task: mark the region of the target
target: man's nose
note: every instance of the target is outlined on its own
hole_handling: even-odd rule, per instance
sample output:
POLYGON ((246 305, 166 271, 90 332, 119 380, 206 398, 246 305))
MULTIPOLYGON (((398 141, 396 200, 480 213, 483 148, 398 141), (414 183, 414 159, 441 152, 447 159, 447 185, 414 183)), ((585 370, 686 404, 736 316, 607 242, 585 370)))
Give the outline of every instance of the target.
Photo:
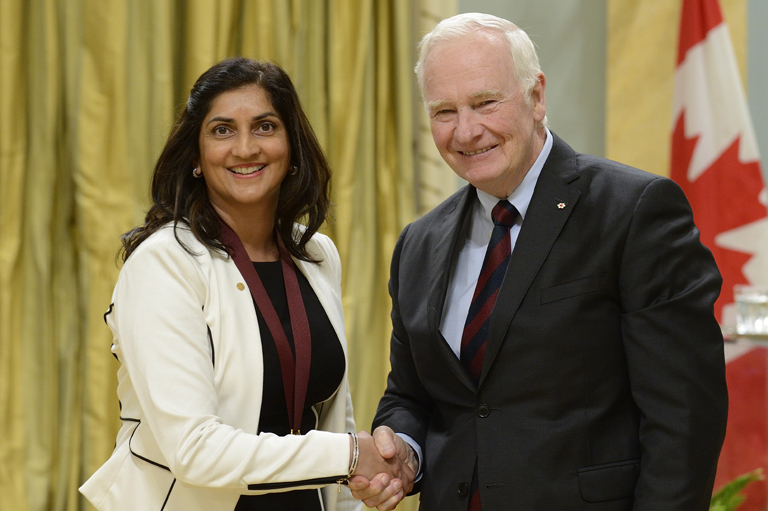
POLYGON ((467 143, 481 136, 483 131, 478 114, 473 110, 469 108, 464 108, 459 110, 457 115, 456 138, 459 143, 467 143))

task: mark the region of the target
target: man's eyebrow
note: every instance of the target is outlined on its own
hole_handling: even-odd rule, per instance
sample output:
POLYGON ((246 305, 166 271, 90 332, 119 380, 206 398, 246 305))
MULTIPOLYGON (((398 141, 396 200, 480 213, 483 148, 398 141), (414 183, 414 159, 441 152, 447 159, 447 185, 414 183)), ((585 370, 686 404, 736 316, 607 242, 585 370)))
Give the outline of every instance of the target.
MULTIPOLYGON (((496 98, 503 97, 503 92, 498 89, 487 89, 474 92, 468 96, 473 100, 489 98, 496 98)), ((426 103, 427 110, 432 112, 441 110, 447 105, 452 104, 447 100, 438 100, 426 103)))
POLYGON ((472 93, 470 96, 473 99, 491 98, 495 97, 499 97, 503 96, 502 90, 494 89, 486 89, 488 90, 483 90, 472 93))
POLYGON ((428 111, 436 111, 441 109, 445 106, 449 104, 449 101, 445 100, 437 100, 435 101, 427 102, 426 105, 428 111))

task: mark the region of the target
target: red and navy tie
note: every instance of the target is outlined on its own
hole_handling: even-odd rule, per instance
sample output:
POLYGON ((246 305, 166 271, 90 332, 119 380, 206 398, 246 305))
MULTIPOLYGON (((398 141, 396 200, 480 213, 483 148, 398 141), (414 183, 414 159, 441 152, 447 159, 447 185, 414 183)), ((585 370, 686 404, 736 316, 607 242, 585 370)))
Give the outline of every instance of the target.
POLYGON ((500 200, 492 211, 494 225, 481 270, 469 310, 462 337, 460 355, 461 361, 474 381, 477 385, 482 368, 491 314, 511 256, 511 247, 510 228, 513 224, 518 214, 516 208, 506 200, 500 200))
MULTIPOLYGON (((469 310, 462 337, 460 357, 470 376, 477 386, 482 369, 491 314, 511 256, 511 246, 510 229, 518 214, 516 208, 506 200, 500 200, 492 211, 494 225, 481 270, 469 310)), ((477 465, 475 465, 469 492, 469 511, 482 511, 478 480, 477 465)))

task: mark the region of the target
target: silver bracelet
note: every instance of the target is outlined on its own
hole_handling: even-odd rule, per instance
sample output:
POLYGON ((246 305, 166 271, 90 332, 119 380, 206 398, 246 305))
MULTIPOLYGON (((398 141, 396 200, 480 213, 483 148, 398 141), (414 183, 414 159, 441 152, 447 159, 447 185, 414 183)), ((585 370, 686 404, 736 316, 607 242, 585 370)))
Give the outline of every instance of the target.
POLYGON ((356 469, 358 464, 359 458, 359 442, 358 437, 356 433, 350 433, 353 441, 353 445, 352 460, 350 465, 348 474, 348 478, 352 477, 352 476, 356 469))

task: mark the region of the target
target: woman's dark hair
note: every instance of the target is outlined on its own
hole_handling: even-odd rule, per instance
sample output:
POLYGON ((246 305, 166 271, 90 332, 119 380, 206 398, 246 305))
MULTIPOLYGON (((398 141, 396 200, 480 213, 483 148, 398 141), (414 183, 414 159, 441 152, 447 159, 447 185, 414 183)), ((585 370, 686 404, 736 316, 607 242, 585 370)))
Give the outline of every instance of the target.
MULTIPOLYGON (((315 262, 306 251, 306 244, 323 223, 330 209, 330 169, 320 146, 300 104, 297 92, 285 71, 275 64, 238 57, 219 62, 200 76, 192 88, 184 110, 179 115, 155 167, 151 187, 152 205, 146 215, 144 224, 122 235, 122 258, 124 262, 146 238, 173 220, 175 231, 180 222, 188 225, 195 237, 208 248, 229 252, 229 248, 222 243, 218 216, 210 203, 204 178, 194 178, 192 171, 199 159, 199 133, 203 120, 207 116, 214 101, 222 93, 251 85, 257 85, 266 91, 286 130, 290 149, 290 165, 298 170, 294 173, 288 172, 281 185, 275 220, 277 231, 291 255, 301 260, 315 262), (304 218, 307 228, 298 240, 294 237, 294 222, 304 218)), ((179 240, 186 250, 191 253, 190 249, 179 240)))

